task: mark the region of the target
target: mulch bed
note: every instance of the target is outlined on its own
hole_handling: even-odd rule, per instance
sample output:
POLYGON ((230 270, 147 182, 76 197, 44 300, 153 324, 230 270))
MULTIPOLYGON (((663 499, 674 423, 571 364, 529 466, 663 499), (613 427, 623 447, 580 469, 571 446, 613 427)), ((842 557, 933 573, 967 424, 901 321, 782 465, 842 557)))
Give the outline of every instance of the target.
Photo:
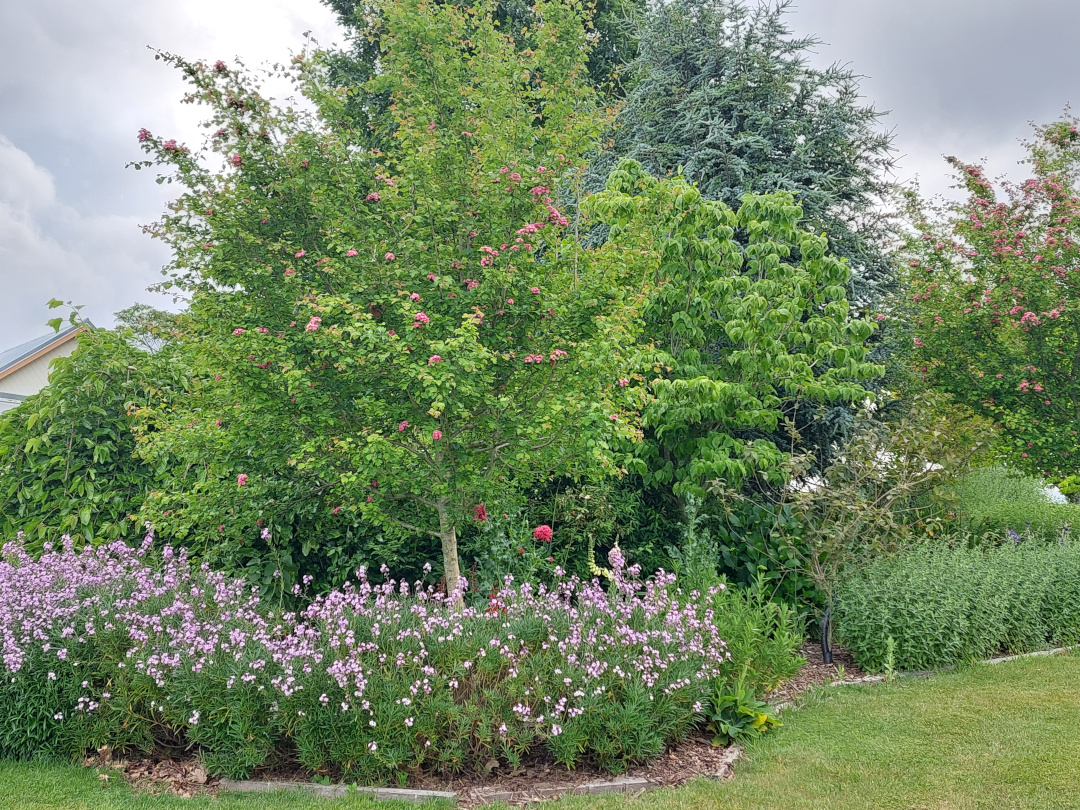
POLYGON ((827 684, 839 680, 857 680, 865 677, 865 673, 856 665, 846 649, 832 644, 833 664, 824 664, 820 643, 807 643, 801 653, 807 662, 806 666, 793 678, 785 682, 768 696, 769 703, 774 706, 789 704, 796 698, 813 687, 827 684))
MULTIPOLYGON (((514 770, 492 762, 490 772, 447 778, 417 772, 409 781, 409 788, 458 792, 460 807, 471 808, 487 804, 495 797, 512 805, 523 805, 551 798, 556 792, 569 790, 590 781, 613 779, 610 774, 586 765, 571 771, 550 761, 535 759, 514 770)), ((118 772, 138 790, 154 793, 169 793, 183 797, 217 793, 219 780, 209 775, 195 757, 178 758, 166 755, 127 760, 116 759, 106 746, 94 757, 86 758, 84 765, 98 769, 103 780, 118 772)), ((632 768, 624 775, 647 780, 654 786, 674 786, 699 778, 725 779, 731 777, 733 766, 741 753, 739 746, 717 747, 712 745, 710 735, 697 734, 648 762, 632 768)), ((843 679, 860 679, 863 675, 845 650, 834 647, 834 664, 823 664, 820 645, 808 644, 802 652, 808 663, 797 675, 769 695, 769 702, 774 706, 790 704, 796 697, 813 687, 838 680, 843 666, 843 679)), ((277 769, 257 772, 255 779, 269 781, 309 781, 311 776, 302 769, 277 769)))

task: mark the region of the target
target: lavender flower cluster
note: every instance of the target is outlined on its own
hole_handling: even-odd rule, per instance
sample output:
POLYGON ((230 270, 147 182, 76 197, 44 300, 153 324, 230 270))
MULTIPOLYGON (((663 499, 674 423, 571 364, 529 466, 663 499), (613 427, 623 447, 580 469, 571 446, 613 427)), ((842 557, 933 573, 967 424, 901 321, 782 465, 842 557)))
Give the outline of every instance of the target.
POLYGON ((195 746, 212 771, 236 777, 284 758, 312 769, 372 782, 400 779, 418 769, 453 773, 490 767, 492 758, 515 767, 526 754, 542 754, 571 766, 585 758, 613 771, 658 753, 693 729, 729 655, 716 629, 711 605, 716 591, 674 599, 673 576, 660 572, 645 581, 615 553, 611 585, 561 577, 552 588, 507 580, 485 603, 459 608, 457 594, 444 595, 432 586, 389 579, 384 567, 379 584, 358 570, 356 582, 316 598, 298 613, 272 609, 252 586, 193 563, 167 546, 156 554, 151 536, 137 549, 118 544, 75 552, 69 540, 34 560, 18 542, 4 545, 0 559, 0 758, 84 750, 101 745, 144 749, 160 744, 195 746))

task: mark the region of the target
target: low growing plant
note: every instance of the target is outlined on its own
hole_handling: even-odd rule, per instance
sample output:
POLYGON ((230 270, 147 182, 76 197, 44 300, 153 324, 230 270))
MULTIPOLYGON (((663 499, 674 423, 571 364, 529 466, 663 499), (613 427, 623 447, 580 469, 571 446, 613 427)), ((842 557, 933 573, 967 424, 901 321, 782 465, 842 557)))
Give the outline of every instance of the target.
POLYGON ((972 549, 962 542, 945 546, 919 547, 872 561, 839 583, 834 617, 837 636, 862 668, 873 671, 888 670, 890 655, 897 670, 926 670, 989 657, 999 653, 1022 653, 1080 641, 1080 543, 1046 544, 1032 541, 972 549))
POLYGON ((211 773, 239 778, 285 757, 315 771, 369 783, 400 781, 419 770, 453 773, 483 770, 492 759, 516 767, 526 754, 544 754, 569 767, 587 761, 614 772, 661 752, 701 723, 714 688, 729 668, 731 655, 715 620, 723 585, 686 596, 673 587, 674 576, 661 572, 644 581, 616 550, 608 555, 611 583, 561 577, 551 588, 506 579, 497 595, 477 607, 459 607, 459 594, 405 581, 372 582, 361 569, 355 582, 316 598, 301 612, 281 611, 243 581, 193 564, 167 546, 157 555, 150 536, 137 550, 118 544, 75 552, 70 540, 34 560, 18 542, 4 545, 0 566, 0 758, 75 756, 105 744, 116 750, 148 750, 156 746, 198 751, 211 773))

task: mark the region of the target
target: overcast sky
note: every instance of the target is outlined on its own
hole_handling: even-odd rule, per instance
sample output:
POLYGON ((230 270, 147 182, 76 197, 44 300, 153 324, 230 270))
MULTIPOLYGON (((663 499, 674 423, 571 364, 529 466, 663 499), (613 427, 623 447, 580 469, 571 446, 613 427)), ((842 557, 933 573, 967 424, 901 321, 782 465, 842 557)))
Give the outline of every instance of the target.
MULTIPOLYGON (((147 46, 207 60, 242 58, 249 67, 286 58, 303 46, 303 32, 310 31, 324 46, 342 39, 332 13, 315 0, 0 0, 0 350, 48 331, 46 302, 53 297, 86 305, 82 313, 98 324, 111 325, 113 312, 137 301, 166 307, 168 300, 148 291, 168 257, 162 246, 143 234, 139 226, 157 219, 171 191, 154 183, 152 174, 123 168, 141 157, 135 135, 140 127, 193 144, 201 140, 196 111, 179 103, 184 87, 172 70, 154 59, 147 46)), ((941 155, 951 153, 970 160, 987 158, 991 174, 1020 173, 1018 139, 1027 135, 1029 121, 1049 122, 1071 101, 1080 102, 1073 54, 1080 21, 1079 0, 801 0, 788 17, 798 33, 815 33, 825 41, 814 58, 820 62, 845 61, 863 76, 866 101, 891 112, 885 121, 895 132, 903 181, 918 176, 923 192, 947 192, 950 182, 941 155)))

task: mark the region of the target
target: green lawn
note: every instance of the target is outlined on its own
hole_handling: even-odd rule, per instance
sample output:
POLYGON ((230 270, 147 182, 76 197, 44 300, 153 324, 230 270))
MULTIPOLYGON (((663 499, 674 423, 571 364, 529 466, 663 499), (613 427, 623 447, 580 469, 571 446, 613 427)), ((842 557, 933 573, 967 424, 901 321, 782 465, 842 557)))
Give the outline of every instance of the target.
MULTIPOLYGON (((848 810, 859 808, 1033 808, 1080 808, 1080 655, 1030 659, 939 675, 929 680, 833 690, 800 711, 787 713, 784 727, 755 746, 731 782, 699 781, 679 789, 654 791, 637 798, 573 798, 544 806, 554 810, 697 810, 705 808, 840 808, 848 810)), ((296 796, 225 796, 188 800, 134 795, 123 783, 100 784, 94 772, 58 766, 0 764, 0 807, 33 810, 126 810, 280 808, 369 808, 376 805, 362 799, 327 800, 296 796)), ((384 810, 398 805, 378 804, 384 810)))

